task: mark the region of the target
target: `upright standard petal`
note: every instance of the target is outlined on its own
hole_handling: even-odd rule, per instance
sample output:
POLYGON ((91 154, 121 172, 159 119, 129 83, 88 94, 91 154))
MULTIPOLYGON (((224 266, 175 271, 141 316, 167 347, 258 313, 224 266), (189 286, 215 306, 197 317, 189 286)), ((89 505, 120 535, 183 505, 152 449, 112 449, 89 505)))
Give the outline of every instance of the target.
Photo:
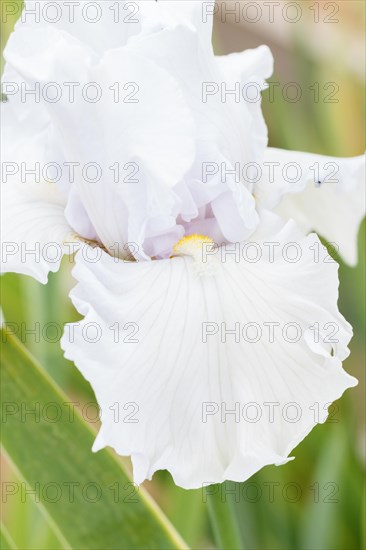
POLYGON ((262 168, 262 180, 254 187, 259 207, 272 208, 278 205, 277 212, 288 219, 294 219, 305 232, 314 230, 330 242, 348 264, 353 265, 357 263, 357 248, 359 227, 365 215, 365 156, 347 158, 325 157, 320 155, 267 148, 262 168))
POLYGON ((74 361, 94 390, 102 412, 102 426, 94 446, 95 451, 109 444, 120 454, 132 456, 135 482, 140 483, 161 469, 168 469, 177 484, 185 488, 195 488, 229 479, 242 482, 265 465, 285 463, 291 451, 317 423, 325 421, 328 406, 357 381, 342 369, 352 331, 337 309, 338 284, 336 263, 314 262, 313 247, 319 242, 316 236, 303 237, 291 221, 282 228, 277 220, 266 222, 266 229, 256 236, 256 241, 214 249, 208 238, 195 236, 184 238, 175 248, 176 257, 168 260, 136 263, 118 262, 101 251, 98 262, 89 264, 87 249, 78 253, 74 275, 79 282, 70 297, 84 319, 81 323, 67 326, 62 343, 66 358, 74 361))
POLYGON ((141 32, 141 12, 138 1, 132 2, 128 0, 100 0, 94 3, 87 0, 80 0, 76 2, 53 2, 49 4, 43 4, 37 0, 25 0, 22 14, 16 26, 16 32, 22 28, 53 28, 65 31, 72 37, 76 37, 90 47, 98 54, 103 54, 107 50, 125 45, 129 38, 135 34, 141 32))
POLYGON ((32 276, 43 284, 47 283, 48 273, 57 271, 63 255, 75 252, 78 247, 78 243, 72 230, 65 219, 64 212, 65 205, 64 200, 56 188, 48 183, 18 184, 9 183, 1 186, 2 217, 1 228, 1 273, 14 272, 32 276))
POLYGON ((240 83, 240 101, 245 100, 248 108, 252 112, 253 127, 251 133, 251 137, 255 146, 256 156, 251 159, 253 163, 260 158, 268 144, 268 133, 266 124, 261 109, 261 91, 265 90, 268 86, 266 80, 272 76, 274 63, 273 56, 270 50, 267 46, 263 45, 256 48, 221 56, 217 56, 216 59, 224 75, 228 90, 235 90, 240 83))
POLYGON ((220 236, 221 242, 240 241, 247 238, 255 229, 259 221, 252 190, 240 176, 245 163, 260 161, 267 142, 267 132, 260 109, 260 91, 271 71, 272 59, 268 48, 262 47, 237 56, 214 57, 211 41, 214 7, 212 2, 163 0, 137 3, 144 30, 125 41, 125 47, 99 50, 86 38, 84 26, 70 29, 64 20, 55 26, 42 24, 20 26, 10 39, 5 52, 8 65, 27 86, 57 84, 62 90, 65 83, 77 83, 75 101, 64 93, 57 102, 41 101, 36 110, 46 119, 34 115, 34 126, 37 148, 31 157, 56 160, 63 166, 77 165, 78 174, 73 184, 67 181, 69 170, 65 168, 58 185, 68 197, 66 216, 73 229, 86 239, 95 239, 119 257, 127 257, 133 243, 137 245, 139 260, 153 257, 169 257, 171 244, 178 235, 191 233, 194 223, 203 222, 214 227, 214 235, 220 236), (224 86, 251 84, 248 80, 254 79, 257 97, 254 102, 229 97, 223 102, 222 93, 224 86), (82 94, 92 84, 101 92, 96 102, 82 94), (84 167, 91 165, 97 172, 95 181, 85 177, 84 167), (166 56, 166 51, 174 52, 173 56, 166 56))
MULTIPOLYGON (((212 50, 212 35, 214 14, 216 13, 215 0, 158 0, 155 4, 161 23, 165 22, 165 26, 170 26, 180 24, 186 24, 198 31, 203 43, 208 49, 212 50)), ((147 3, 143 1, 140 4, 142 10, 145 9, 147 3)), ((150 9, 150 16, 152 14, 150 9)))
MULTIPOLYGON (((223 58, 214 56, 213 52, 202 46, 202 41, 197 31, 186 25, 182 24, 171 28, 164 28, 160 33, 152 33, 148 36, 136 36, 125 49, 147 56, 173 76, 187 101, 196 123, 196 156, 194 165, 184 178, 184 182, 192 194, 197 182, 205 183, 202 187, 204 202, 200 206, 210 206, 211 211, 226 241, 244 240, 253 232, 259 221, 255 208, 255 202, 250 189, 241 176, 246 163, 261 162, 267 142, 267 132, 260 109, 260 102, 258 97, 255 105, 247 101, 245 95, 238 98, 229 93, 223 97, 226 89, 232 89, 232 81, 235 77, 230 59, 226 65, 223 58), (166 51, 174 51, 174 56, 166 56, 166 51)), ((254 59, 259 60, 256 81, 261 83, 256 91, 259 97, 264 78, 269 74, 270 58, 269 50, 265 48, 249 52, 243 59, 241 75, 245 78, 245 66, 249 79, 255 67, 254 59)), ((240 89, 233 95, 240 96, 240 89)), ((233 81, 234 86, 243 83, 233 81)))
POLYGON ((93 228, 100 242, 109 250, 122 256, 126 243, 136 243, 140 257, 146 258, 142 247, 150 224, 162 226, 169 233, 176 223, 173 215, 176 196, 171 190, 183 177, 193 164, 195 124, 188 105, 174 78, 165 70, 143 56, 123 48, 107 51, 100 60, 90 48, 58 29, 24 29, 19 30, 17 39, 10 40, 6 52, 8 60, 27 82, 77 82, 83 88, 93 82, 101 92, 98 101, 86 101, 82 94, 76 94, 74 101, 63 95, 58 102, 47 103, 46 107, 65 159, 77 165, 74 185, 76 192, 70 193, 67 210, 68 220, 74 229, 87 228, 87 233, 81 236, 88 238, 93 228), (92 179, 86 178, 83 168, 93 165, 92 179), (86 214, 81 225, 79 220, 80 202, 86 214), (52 64, 47 53, 48 49, 53 50, 52 64), (28 41, 32 44, 32 48, 25 47, 28 41))

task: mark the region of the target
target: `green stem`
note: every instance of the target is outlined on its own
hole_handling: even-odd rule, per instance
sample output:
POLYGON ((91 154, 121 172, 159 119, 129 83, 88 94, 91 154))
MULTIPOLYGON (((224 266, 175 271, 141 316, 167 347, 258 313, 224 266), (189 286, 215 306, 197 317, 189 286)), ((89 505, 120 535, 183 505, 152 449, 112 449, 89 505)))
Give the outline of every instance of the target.
POLYGON ((227 550, 243 550, 244 548, 241 535, 235 508, 236 488, 236 483, 227 481, 223 484, 212 485, 206 488, 206 495, 210 520, 215 539, 216 544, 220 549, 227 550))

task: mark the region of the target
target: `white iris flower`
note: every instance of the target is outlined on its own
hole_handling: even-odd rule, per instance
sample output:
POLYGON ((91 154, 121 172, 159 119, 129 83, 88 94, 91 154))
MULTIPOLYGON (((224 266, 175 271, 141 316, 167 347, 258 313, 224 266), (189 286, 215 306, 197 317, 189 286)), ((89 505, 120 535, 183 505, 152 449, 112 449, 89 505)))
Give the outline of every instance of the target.
POLYGON ((325 421, 328 406, 357 381, 342 369, 342 362, 348 355, 352 329, 339 312, 337 267, 310 229, 339 244, 341 253, 350 264, 356 261, 357 232, 364 213, 362 199, 362 159, 331 159, 267 148, 267 131, 258 101, 223 101, 214 83, 253 85, 262 90, 273 69, 272 53, 264 46, 238 54, 215 57, 211 43, 212 17, 202 18, 207 1, 136 1, 137 13, 126 12, 133 21, 116 24, 110 14, 113 2, 101 1, 102 19, 92 27, 85 19, 71 25, 64 16, 55 24, 19 22, 5 50, 6 66, 3 80, 8 99, 3 105, 3 159, 7 163, 6 180, 2 185, 4 270, 30 275, 45 284, 49 271, 56 271, 61 263, 41 253, 51 242, 64 254, 74 251, 73 242, 81 243, 73 273, 78 282, 70 297, 85 320, 66 329, 62 344, 66 355, 91 383, 102 411, 102 425, 94 449, 109 445, 122 455, 132 456, 135 482, 140 483, 160 469, 168 469, 179 486, 191 488, 228 479, 242 481, 267 464, 280 464, 317 423, 325 421), (67 167, 53 183, 43 177, 21 182, 19 166, 54 165, 67 167), (274 180, 264 170, 260 178, 237 178, 236 164, 280 167, 274 180), (293 186, 278 175, 287 162, 298 162, 302 173, 293 186), (41 95, 51 83, 68 90, 54 101, 41 95), (23 101, 19 89, 41 89, 40 101, 23 101), (337 163, 336 185, 326 180, 328 163, 337 163), (24 262, 23 244, 41 251, 24 262), (86 100, 80 90, 102 92, 97 101, 86 100), (84 167, 99 169, 101 177, 85 177, 84 167), (98 330, 95 338, 85 337, 90 326, 98 330), (314 181, 313 163, 320 165, 314 181), (116 181, 116 173, 121 167, 123 177, 116 181))

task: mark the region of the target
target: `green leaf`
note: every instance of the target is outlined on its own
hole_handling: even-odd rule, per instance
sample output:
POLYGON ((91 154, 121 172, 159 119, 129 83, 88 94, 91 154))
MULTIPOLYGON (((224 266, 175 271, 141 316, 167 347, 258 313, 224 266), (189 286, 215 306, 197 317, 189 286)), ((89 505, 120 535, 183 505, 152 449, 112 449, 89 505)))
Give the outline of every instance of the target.
POLYGON ((65 547, 78 549, 166 549, 188 548, 155 503, 142 488, 135 487, 130 481, 117 456, 107 449, 95 454, 90 451, 95 435, 67 398, 20 343, 12 336, 2 330, 3 350, 1 360, 2 400, 2 429, 4 449, 25 483, 11 489, 25 492, 30 489, 65 547))
POLYGON ((1 550, 16 550, 17 548, 12 538, 4 525, 1 522, 0 531, 0 546, 1 550))
POLYGON ((342 437, 339 425, 328 427, 327 445, 320 457, 319 462, 314 469, 311 485, 312 491, 312 497, 308 502, 304 510, 301 541, 303 548, 311 549, 342 548, 341 531, 345 525, 341 522, 345 513, 342 509, 342 469, 347 458, 346 439, 342 437))
POLYGON ((241 537, 234 506, 231 500, 226 500, 225 495, 223 498, 222 488, 226 486, 231 493, 235 491, 236 482, 226 481, 225 483, 213 485, 207 489, 207 498, 209 514, 211 520, 211 524, 217 546, 221 549, 226 550, 235 550, 233 549, 243 550, 243 544, 241 537))

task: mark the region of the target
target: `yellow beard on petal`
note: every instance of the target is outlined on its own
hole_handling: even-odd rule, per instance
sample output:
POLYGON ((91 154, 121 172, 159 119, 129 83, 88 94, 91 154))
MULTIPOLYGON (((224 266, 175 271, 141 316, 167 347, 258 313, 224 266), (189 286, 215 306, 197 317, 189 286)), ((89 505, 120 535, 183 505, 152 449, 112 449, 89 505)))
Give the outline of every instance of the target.
POLYGON ((214 241, 210 237, 194 234, 193 235, 187 236, 181 239, 173 248, 173 257, 178 256, 187 256, 194 259, 199 272, 205 272, 210 271, 211 263, 209 260, 213 258, 212 253, 216 246, 214 241))

